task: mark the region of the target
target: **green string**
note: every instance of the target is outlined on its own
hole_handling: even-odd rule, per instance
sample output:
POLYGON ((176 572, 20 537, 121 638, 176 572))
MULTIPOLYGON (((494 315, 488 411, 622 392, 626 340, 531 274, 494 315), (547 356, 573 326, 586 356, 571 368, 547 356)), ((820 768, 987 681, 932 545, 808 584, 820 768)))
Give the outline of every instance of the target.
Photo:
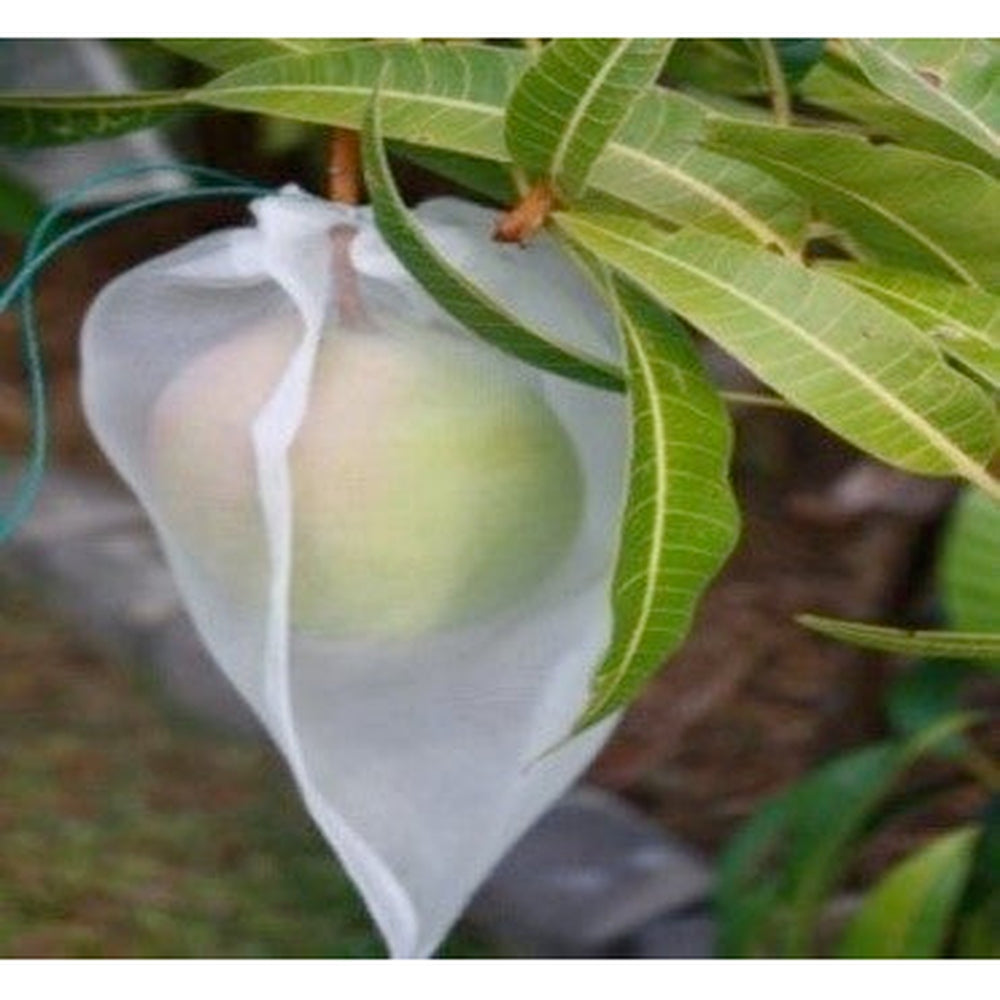
POLYGON ((32 230, 19 265, 13 275, 0 291, 0 314, 20 303, 20 337, 22 361, 27 378, 30 410, 30 443, 27 461, 9 502, 0 513, 0 544, 9 538, 30 512, 41 486, 47 458, 48 423, 45 376, 34 302, 34 284, 41 271, 64 249, 87 236, 133 215, 161 206, 192 201, 233 197, 252 198, 274 193, 272 189, 217 169, 187 164, 127 164, 93 175, 53 202, 32 230), (205 184, 193 189, 140 198, 101 212, 59 233, 64 219, 91 192, 119 179, 154 172, 182 173, 205 184))

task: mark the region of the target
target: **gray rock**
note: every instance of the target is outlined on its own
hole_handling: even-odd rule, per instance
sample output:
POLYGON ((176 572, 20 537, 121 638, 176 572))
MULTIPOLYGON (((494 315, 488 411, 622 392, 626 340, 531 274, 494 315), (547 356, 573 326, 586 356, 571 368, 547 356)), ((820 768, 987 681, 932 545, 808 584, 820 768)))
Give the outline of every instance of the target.
MULTIPOLYGON (((580 957, 631 953, 630 940, 670 914, 679 914, 705 902, 712 882, 709 868, 685 846, 666 837, 659 827, 610 794, 585 787, 567 796, 543 817, 510 852, 472 902, 466 916, 470 923, 511 949, 536 955, 580 957)), ((665 938, 669 924, 662 925, 655 946, 666 952, 712 954, 703 928, 679 920, 673 944, 665 938)), ((652 936, 639 946, 646 955, 655 945, 652 936)))
MULTIPOLYGON (((192 627, 143 511, 123 487, 87 476, 50 468, 30 517, 0 549, 0 579, 35 594, 52 613, 71 624, 85 641, 109 654, 153 671, 162 689, 176 705, 199 720, 237 734, 257 734, 261 730, 254 716, 206 652, 192 627)), ((6 492, 4 478, 0 478, 0 494, 6 492)))

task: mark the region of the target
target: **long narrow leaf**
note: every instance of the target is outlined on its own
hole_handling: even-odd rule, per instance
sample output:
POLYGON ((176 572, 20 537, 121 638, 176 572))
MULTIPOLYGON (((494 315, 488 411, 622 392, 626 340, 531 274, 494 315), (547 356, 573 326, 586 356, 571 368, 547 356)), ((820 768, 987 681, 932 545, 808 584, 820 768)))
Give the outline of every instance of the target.
POLYGON ((551 41, 534 64, 522 76, 507 105, 505 139, 512 158, 533 179, 550 179, 560 197, 572 201, 582 193, 592 166, 625 117, 636 95, 653 82, 673 41, 668 39, 564 39, 551 41))
POLYGON ((848 928, 839 948, 839 958, 917 959, 942 957, 941 953, 971 868, 973 853, 980 832, 974 827, 967 827, 939 836, 892 868, 869 894, 848 928))
POLYGON ((727 474, 733 436, 724 404, 703 371, 684 327, 642 294, 616 279, 611 290, 626 351, 632 434, 629 483, 613 586, 614 624, 610 648, 592 681, 590 697, 576 728, 585 728, 628 702, 686 636, 700 594, 732 550, 738 531, 738 514, 727 474))
POLYGON ((847 232, 854 246, 883 263, 952 276, 972 285, 987 287, 1000 283, 1000 233, 995 220, 1000 217, 1000 182, 973 168, 921 152, 885 145, 875 146, 858 137, 827 130, 806 130, 715 119, 707 126, 706 143, 711 148, 764 168, 814 203, 822 214, 847 232))
POLYGON ((924 116, 932 118, 977 145, 994 158, 1000 158, 1000 47, 990 39, 854 39, 843 42, 844 46, 875 86, 924 116))
POLYGON ((808 203, 784 184, 753 165, 701 148, 696 141, 703 131, 707 111, 688 97, 662 90, 641 95, 613 141, 598 160, 591 176, 592 186, 640 213, 660 218, 679 226, 689 225, 733 237, 778 247, 791 257, 802 246, 809 217, 808 203))
POLYGON ((345 47, 356 43, 350 39, 274 38, 265 39, 245 38, 166 38, 154 40, 159 46, 217 71, 227 71, 240 66, 270 58, 288 55, 305 54, 345 47))
POLYGON ((424 235, 409 214, 393 182, 383 144, 380 125, 379 94, 376 90, 370 104, 362 136, 365 177, 379 229, 383 237, 413 276, 443 308, 467 327, 496 347, 533 365, 579 381, 607 389, 620 390, 624 388, 622 376, 611 366, 596 358, 583 357, 548 339, 542 334, 526 327, 516 316, 494 301, 469 278, 451 265, 424 235))
POLYGON ((112 94, 52 94, 0 93, 0 144, 25 147, 74 143, 86 139, 109 138, 156 124, 186 107, 187 91, 149 91, 136 93, 112 94))
POLYGON ((374 43, 356 45, 334 52, 281 58, 241 67, 222 76, 197 92, 198 99, 215 106, 266 113, 324 124, 360 128, 373 90, 379 85, 383 129, 386 137, 504 162, 509 160, 503 138, 504 105, 528 60, 521 50, 476 45, 394 44, 374 43))
MULTIPOLYGON (((234 70, 194 93, 192 99, 215 106, 271 114, 344 127, 360 128, 367 100, 386 63, 390 68, 381 90, 383 129, 387 138, 507 164, 511 163, 503 135, 505 105, 531 58, 523 51, 477 45, 401 44, 356 45, 341 52, 275 59, 234 70)), ((694 102, 659 89, 641 94, 619 131, 595 163, 590 179, 593 188, 620 201, 641 202, 644 211, 675 224, 690 224, 794 251, 801 244, 807 218, 806 204, 781 183, 756 168, 698 148, 692 143, 704 114, 694 102)))
POLYGON ((846 280, 900 313, 931 336, 945 353, 1000 391, 1000 299, 988 293, 925 275, 882 266, 852 262, 839 262, 827 266, 827 270, 842 280, 846 280))
POLYGON ((714 339, 786 398, 859 447, 901 468, 931 475, 961 475, 1000 498, 1000 486, 983 468, 996 446, 997 422, 993 403, 977 386, 950 368, 922 333, 886 307, 841 282, 745 244, 706 233, 686 230, 671 236, 643 221, 614 215, 567 213, 558 216, 560 226, 591 252, 714 339))
POLYGON ((828 52, 823 59, 806 77, 799 86, 800 95, 808 102, 861 123, 873 134, 881 138, 889 138, 902 145, 966 163, 993 175, 1000 173, 1000 161, 975 144, 931 118, 927 118, 875 88, 856 65, 844 56, 828 52))
POLYGON ((797 621, 808 628, 835 639, 865 648, 904 655, 994 661, 1000 662, 1000 633, 985 633, 901 629, 865 623, 826 618, 814 615, 799 615, 797 621))
POLYGON ((950 715, 903 742, 884 743, 854 751, 826 763, 762 806, 730 842, 721 861, 718 896, 722 939, 729 955, 744 957, 806 957, 813 952, 817 924, 824 905, 843 874, 849 854, 901 776, 923 755, 947 745, 973 721, 970 715, 950 715), (755 927, 747 923, 743 898, 770 899, 770 908, 755 927))

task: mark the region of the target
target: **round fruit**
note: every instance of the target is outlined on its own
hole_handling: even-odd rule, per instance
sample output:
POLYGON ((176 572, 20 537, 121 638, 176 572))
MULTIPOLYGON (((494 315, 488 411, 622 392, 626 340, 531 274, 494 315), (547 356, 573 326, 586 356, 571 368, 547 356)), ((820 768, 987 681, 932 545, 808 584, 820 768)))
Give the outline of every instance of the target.
MULTIPOLYGON (((535 387, 491 351, 435 330, 391 328, 359 331, 328 329, 319 349, 307 413, 290 452, 293 510, 292 622, 297 628, 334 635, 406 636, 467 623, 516 601, 537 585, 568 550, 578 526, 581 509, 581 475, 573 446, 561 423, 535 387)), ((273 324, 230 339, 193 360, 164 390, 155 407, 150 435, 151 462, 163 517, 210 573, 238 596, 262 592, 267 563, 250 438, 251 423, 278 380, 298 338, 290 324, 273 324)))

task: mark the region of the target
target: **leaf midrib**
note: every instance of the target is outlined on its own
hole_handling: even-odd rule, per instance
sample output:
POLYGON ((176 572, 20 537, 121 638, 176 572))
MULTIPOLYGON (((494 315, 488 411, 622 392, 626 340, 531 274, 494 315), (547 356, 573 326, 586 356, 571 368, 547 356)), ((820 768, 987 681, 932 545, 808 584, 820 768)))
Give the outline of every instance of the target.
MULTIPOLYGON (((871 289, 899 302, 907 304, 925 313, 945 325, 957 327, 974 339, 988 346, 995 346, 995 342, 981 330, 968 324, 968 322, 925 302, 897 289, 879 283, 855 272, 844 272, 848 275, 843 279, 866 289, 871 289)), ((834 271, 834 277, 838 272, 834 271)))
MULTIPOLYGON (((569 119, 553 154, 550 173, 557 181, 563 173, 563 163, 581 122, 585 117, 596 96, 608 77, 612 73, 631 44, 633 39, 625 38, 620 41, 590 82, 569 119)), ((580 187, 586 182, 586 175, 580 180, 580 187)))
POLYGON ((890 210, 851 188, 846 188, 824 176, 815 174, 785 160, 776 158, 756 149, 753 156, 780 169, 788 170, 859 203, 901 230, 923 246, 971 286, 983 291, 983 287, 975 277, 967 272, 964 266, 952 258, 950 254, 931 240, 931 238, 890 210))
MULTIPOLYGON (((794 256, 795 250, 781 234, 771 228, 762 220, 720 191, 639 148, 612 140, 606 147, 608 154, 618 155, 641 164, 654 172, 669 175, 692 191, 703 197, 735 219, 764 244, 775 244, 788 256, 794 256)), ((443 109, 464 110, 480 113, 501 122, 505 116, 502 106, 410 91, 395 90, 390 87, 380 91, 383 97, 403 101, 414 101, 443 109)), ((264 91, 283 90, 291 92, 311 92, 320 91, 351 96, 368 97, 371 92, 371 87, 360 87, 344 84, 310 84, 261 85, 221 88, 205 92, 214 95, 256 94, 264 91)), ((511 162, 507 156, 494 162, 507 164, 511 162)), ((197 91, 188 97, 197 103, 197 91)))
MULTIPOLYGON (((986 471, 919 415, 846 357, 838 353, 792 320, 763 303, 746 295, 743 291, 722 281, 710 273, 649 246, 589 223, 576 216, 574 222, 606 238, 614 239, 643 254, 651 254, 698 277, 745 303, 750 309, 762 313, 797 336, 808 345, 853 376, 861 387, 865 389, 925 436, 940 455, 947 457, 954 467, 994 497, 1000 499, 1000 485, 986 471)), ((638 281, 648 293, 658 298, 657 292, 645 280, 631 274, 630 279, 638 281)))
MULTIPOLYGON (((611 700, 622 678, 626 676, 637 654, 649 620, 652 614, 663 555, 663 525, 669 506, 669 484, 664 462, 654 461, 656 485, 653 495, 655 513, 645 577, 646 582, 638 616, 634 621, 626 650, 618 660, 610 682, 602 677, 605 694, 589 708, 588 715, 599 716, 611 700)), ((655 456, 666 454, 666 434, 664 416, 658 400, 655 377, 643 350, 640 338, 630 317, 624 308, 619 308, 618 312, 622 328, 630 343, 630 352, 637 360, 645 392, 648 398, 652 420, 652 451, 655 456)))

